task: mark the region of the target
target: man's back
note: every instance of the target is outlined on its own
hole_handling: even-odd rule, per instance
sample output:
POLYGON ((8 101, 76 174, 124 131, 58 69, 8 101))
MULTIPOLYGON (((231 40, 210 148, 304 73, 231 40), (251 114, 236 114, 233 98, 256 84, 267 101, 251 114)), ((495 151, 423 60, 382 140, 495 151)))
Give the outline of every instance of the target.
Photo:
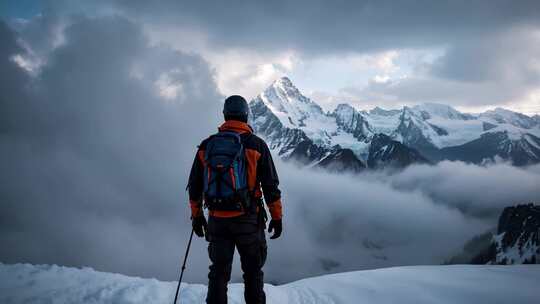
MULTIPOLYGON (((281 219, 282 215, 281 200, 281 194, 278 188, 279 180, 269 149, 264 140, 252 133, 251 127, 246 123, 229 119, 218 128, 221 131, 230 131, 239 133, 242 139, 245 151, 247 167, 247 181, 249 189, 253 192, 254 198, 258 199, 262 198, 263 194, 273 219, 281 219)), ((189 188, 190 202, 193 214, 198 215, 201 211, 204 186, 205 154, 208 142, 210 138, 207 138, 200 143, 192 168, 189 180, 189 188)), ((210 210, 209 216, 226 217, 230 217, 239 216, 245 212, 239 211, 230 211, 210 210)))
MULTIPOLYGON (((267 248, 265 234, 266 213, 263 202, 263 196, 272 218, 268 231, 276 230, 271 239, 279 237, 282 230, 282 216, 281 193, 278 187, 279 179, 268 147, 262 139, 255 135, 247 122, 247 104, 244 99, 238 96, 231 96, 226 100, 224 109, 225 121, 219 128, 219 132, 232 132, 239 134, 245 165, 245 175, 249 195, 246 202, 235 201, 236 197, 209 200, 210 193, 208 184, 216 182, 212 177, 213 170, 226 170, 222 167, 213 168, 210 152, 212 137, 203 140, 199 147, 193 163, 189 179, 189 193, 194 231, 199 236, 205 236, 209 242, 208 253, 212 263, 210 267, 207 303, 227 303, 227 286, 230 276, 235 246, 239 252, 244 276, 246 303, 265 303, 265 295, 263 289, 263 275, 262 268, 266 259, 267 248), (205 205, 209 210, 209 220, 207 225, 202 209, 205 205), (225 203, 234 205, 227 207, 225 203)), ((230 186, 230 180, 223 187, 230 186)))

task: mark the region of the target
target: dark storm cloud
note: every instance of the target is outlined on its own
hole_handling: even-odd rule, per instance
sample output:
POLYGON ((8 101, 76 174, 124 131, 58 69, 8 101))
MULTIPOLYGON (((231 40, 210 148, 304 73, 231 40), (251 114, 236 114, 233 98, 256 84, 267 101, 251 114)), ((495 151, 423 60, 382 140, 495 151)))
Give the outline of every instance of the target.
POLYGON ((48 53, 53 50, 60 41, 62 33, 63 24, 68 21, 52 12, 51 14, 44 14, 38 15, 30 19, 32 21, 17 19, 11 21, 11 26, 16 29, 19 35, 24 39, 18 42, 24 43, 28 51, 34 53, 29 55, 37 56, 42 58, 48 56, 48 53))
POLYGON ((424 47, 451 43, 467 37, 477 37, 513 26, 540 23, 540 5, 539 1, 325 1, 172 1, 126 1, 120 0, 115 2, 121 10, 140 17, 151 23, 173 24, 201 29, 209 35, 210 42, 227 47, 243 47, 261 49, 285 49, 290 48, 312 53, 339 51, 369 51, 392 48, 424 47))
POLYGON ((528 28, 526 29, 509 29, 495 35, 487 35, 463 41, 449 48, 446 53, 433 64, 431 73, 437 76, 448 79, 474 83, 490 81, 510 82, 512 86, 527 85, 540 85, 540 67, 536 62, 540 62, 540 37, 537 29, 528 28))
MULTIPOLYGON (((0 20, 0 39, 2 42, 0 45, 0 90, 0 94, 4 94, 3 99, 13 99, 17 96, 21 95, 23 85, 29 78, 14 62, 11 57, 15 54, 23 52, 23 48, 18 45, 15 34, 10 29, 7 25, 0 20)), ((6 116, 7 120, 0 121, 1 130, 5 128, 9 127, 11 119, 6 116)))
POLYGON ((178 253, 188 232, 188 213, 184 191, 188 168, 199 140, 215 129, 219 116, 219 95, 207 64, 199 56, 180 53, 164 47, 149 47, 138 25, 121 18, 112 17, 93 19, 80 18, 65 30, 66 43, 52 52, 36 78, 29 79, 9 58, 22 51, 17 45, 13 33, 3 25, 1 29, 2 78, 0 96, 1 106, 0 161, 2 170, 0 187, 1 243, 0 261, 9 262, 56 263, 76 266, 91 265, 100 269, 149 276, 158 274, 170 279, 175 276, 178 253), (178 98, 169 100, 161 98, 155 84, 164 73, 169 81, 180 86, 178 98))

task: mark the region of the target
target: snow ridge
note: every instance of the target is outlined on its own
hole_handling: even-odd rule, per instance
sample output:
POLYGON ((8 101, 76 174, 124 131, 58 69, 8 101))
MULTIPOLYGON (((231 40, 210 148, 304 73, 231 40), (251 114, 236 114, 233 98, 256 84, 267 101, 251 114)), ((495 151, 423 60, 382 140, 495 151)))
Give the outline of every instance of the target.
MULTIPOLYGON (((540 281, 540 265, 488 266, 456 265, 454 266, 417 266, 399 267, 342 273, 305 279, 280 286, 265 285, 268 303, 335 303, 375 303, 379 304, 394 303, 438 303, 443 304, 466 303, 540 303, 540 295, 537 288, 540 281)), ((145 279, 110 273, 99 272, 89 268, 80 269, 56 266, 21 264, 8 265, 0 263, 0 302, 5 304, 32 303, 78 303, 82 304, 115 303, 170 303, 174 297, 177 282, 164 282, 153 279, 145 279)), ((181 287, 179 303, 204 303, 206 286, 199 284, 189 284, 183 283, 181 287)), ((243 284, 229 284, 229 303, 243 303, 243 284)))

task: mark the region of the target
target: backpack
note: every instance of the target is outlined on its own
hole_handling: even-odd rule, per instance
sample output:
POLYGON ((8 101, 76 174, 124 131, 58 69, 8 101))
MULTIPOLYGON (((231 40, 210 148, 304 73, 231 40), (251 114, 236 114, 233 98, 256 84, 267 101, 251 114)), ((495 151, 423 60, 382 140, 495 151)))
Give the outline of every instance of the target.
POLYGON ((247 170, 245 150, 240 135, 235 132, 221 131, 211 136, 208 140, 204 156, 206 167, 204 173, 204 199, 206 206, 209 210, 222 210, 235 211, 248 210, 250 203, 247 181, 247 170))

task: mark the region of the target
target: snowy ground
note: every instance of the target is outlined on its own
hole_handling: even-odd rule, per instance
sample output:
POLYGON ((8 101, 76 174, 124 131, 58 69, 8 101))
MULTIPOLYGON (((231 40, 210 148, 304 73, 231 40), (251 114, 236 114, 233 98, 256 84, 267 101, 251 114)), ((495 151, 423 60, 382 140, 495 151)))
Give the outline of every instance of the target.
MULTIPOLYGON (((352 272, 310 278, 279 286, 266 285, 268 303, 368 303, 372 304, 395 303, 449 303, 517 303, 540 303, 540 265, 488 266, 457 265, 459 266, 423 266, 401 267, 352 272)), ((54 266, 21 264, 9 265, 0 263, 0 303, 6 304, 13 303, 172 303, 176 283, 130 277, 118 274, 98 272, 88 268, 80 269, 54 266)), ((203 303, 206 290, 205 285, 195 284, 182 284, 180 303, 203 303)), ((242 284, 231 284, 229 290, 229 303, 242 303, 242 284)))

